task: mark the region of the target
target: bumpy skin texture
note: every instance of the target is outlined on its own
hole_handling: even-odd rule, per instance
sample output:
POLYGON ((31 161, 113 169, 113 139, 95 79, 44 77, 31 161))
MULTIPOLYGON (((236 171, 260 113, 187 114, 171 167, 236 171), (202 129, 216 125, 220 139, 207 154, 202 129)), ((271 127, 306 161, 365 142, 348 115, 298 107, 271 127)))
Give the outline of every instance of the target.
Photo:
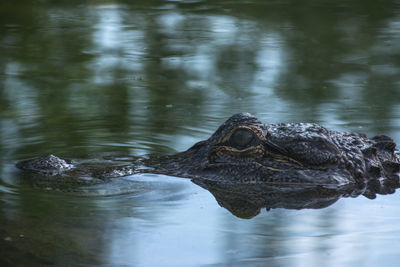
POLYGON ((33 160, 24 161, 17 163, 17 167, 24 170, 29 170, 42 173, 42 174, 51 176, 54 175, 64 172, 73 168, 74 167, 73 165, 68 163, 65 160, 53 155, 48 155, 48 156, 37 158, 33 160))
POLYGON ((332 131, 316 124, 302 123, 267 125, 263 124, 255 117, 247 113, 240 113, 229 118, 208 140, 197 143, 193 147, 186 151, 152 163, 156 171, 177 176, 197 177, 233 183, 242 183, 288 185, 324 185, 341 186, 350 184, 359 187, 366 187, 367 183, 374 184, 376 193, 390 193, 384 190, 393 191, 392 187, 399 184, 399 172, 400 168, 399 159, 395 152, 395 144, 391 138, 383 135, 374 137, 370 139, 363 134, 332 131))
POLYGON ((268 185, 282 187, 311 186, 315 187, 336 188, 349 186, 368 197, 373 198, 377 193, 382 194, 392 193, 399 185, 400 160, 395 151, 395 144, 390 137, 382 135, 368 138, 363 134, 332 131, 316 124, 307 123, 275 124, 263 124, 255 117, 247 113, 241 113, 234 115, 221 125, 209 139, 198 143, 186 151, 169 156, 151 155, 138 159, 130 166, 117 166, 108 168, 106 172, 96 172, 96 168, 78 164, 70 165, 62 160, 39 158, 22 162, 16 165, 21 169, 36 172, 42 175, 64 176, 84 173, 95 178, 105 179, 137 173, 150 172, 197 179, 221 182, 227 184, 268 185), (146 166, 151 168, 140 168, 146 166))

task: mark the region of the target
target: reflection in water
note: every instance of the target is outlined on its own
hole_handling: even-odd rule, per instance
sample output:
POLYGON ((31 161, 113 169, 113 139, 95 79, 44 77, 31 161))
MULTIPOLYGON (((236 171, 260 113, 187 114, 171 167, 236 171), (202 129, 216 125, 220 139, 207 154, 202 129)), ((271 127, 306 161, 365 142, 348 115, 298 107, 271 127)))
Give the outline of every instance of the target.
POLYGON ((216 207, 214 200, 202 191, 188 185, 181 191, 180 200, 168 200, 171 190, 157 190, 161 184, 154 185, 147 193, 136 193, 131 197, 96 199, 65 196, 26 190, 16 187, 14 173, 6 170, 18 160, 53 153, 77 157, 114 151, 129 155, 181 151, 207 136, 227 117, 237 112, 249 111, 265 122, 312 121, 336 130, 365 132, 370 136, 384 132, 400 142, 400 120, 399 1, 353 0, 323 1, 311 0, 301 4, 294 0, 270 1, 133 1, 76 3, 63 1, 0 1, 0 237, 1 265, 16 263, 59 264, 155 264, 225 264, 314 265, 331 264, 335 266, 357 265, 376 266, 385 258, 385 264, 395 266, 399 261, 398 195, 382 196, 372 203, 365 198, 343 199, 326 209, 292 211, 277 209, 248 220, 237 220, 216 207))
POLYGON ((228 210, 237 217, 244 218, 251 218, 259 214, 263 207, 267 210, 279 208, 292 209, 318 209, 325 208, 333 204, 339 199, 343 197, 356 197, 362 194, 366 197, 371 198, 375 198, 377 194, 392 194, 400 185, 388 184, 385 190, 373 183, 367 184, 367 188, 356 188, 352 185, 340 186, 304 186, 300 185, 294 186, 276 186, 265 184, 235 184, 203 179, 193 179, 193 182, 210 191, 220 205, 228 210))

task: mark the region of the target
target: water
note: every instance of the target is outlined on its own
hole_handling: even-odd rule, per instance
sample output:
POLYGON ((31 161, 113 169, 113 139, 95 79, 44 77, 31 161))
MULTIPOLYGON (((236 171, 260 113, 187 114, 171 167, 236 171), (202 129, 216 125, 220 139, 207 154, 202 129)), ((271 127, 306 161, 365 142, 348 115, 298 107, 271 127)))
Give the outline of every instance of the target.
POLYGON ((52 153, 68 157, 88 157, 110 153, 136 156, 154 152, 169 153, 183 150, 206 138, 227 118, 236 112, 249 111, 266 123, 307 121, 320 123, 330 129, 364 132, 370 136, 381 133, 391 135, 400 144, 400 16, 400 1, 308 1, 300 4, 296 1, 99 1, 56 1, 1 1, 0 6, 0 237, 1 265, 101 265, 196 266, 200 265, 321 266, 396 266, 400 259, 399 194, 380 196, 373 201, 363 197, 341 199, 327 208, 298 210, 273 209, 250 219, 239 219, 218 204, 210 193, 186 179, 148 174, 130 178, 140 183, 138 191, 130 194, 106 197, 82 197, 38 190, 20 186, 13 165, 19 160, 52 153))

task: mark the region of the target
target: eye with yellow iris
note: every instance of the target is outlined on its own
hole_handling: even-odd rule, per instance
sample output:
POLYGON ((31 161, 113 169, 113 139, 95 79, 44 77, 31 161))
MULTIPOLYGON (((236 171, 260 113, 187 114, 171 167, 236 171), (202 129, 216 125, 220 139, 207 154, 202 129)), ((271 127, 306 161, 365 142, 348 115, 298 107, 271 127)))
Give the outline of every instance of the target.
POLYGON ((255 133, 248 129, 243 128, 239 128, 232 134, 229 140, 230 145, 235 148, 238 149, 244 149, 250 146, 259 144, 258 143, 258 138, 255 137, 255 133))

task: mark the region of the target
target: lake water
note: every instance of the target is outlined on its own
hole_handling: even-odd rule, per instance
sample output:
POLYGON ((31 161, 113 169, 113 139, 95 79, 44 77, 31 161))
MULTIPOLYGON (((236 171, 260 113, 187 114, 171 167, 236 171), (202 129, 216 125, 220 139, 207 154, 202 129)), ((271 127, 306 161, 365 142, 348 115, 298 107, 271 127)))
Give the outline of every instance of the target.
POLYGON ((241 219, 219 206, 212 194, 187 179, 149 174, 135 175, 129 178, 138 182, 138 191, 130 194, 104 197, 85 197, 45 191, 19 185, 14 165, 17 161, 51 153, 66 157, 92 157, 111 153, 135 156, 151 153, 172 153, 186 149, 196 142, 208 138, 223 121, 236 112, 250 112, 266 123, 289 122, 315 122, 333 130, 365 132, 368 136, 387 134, 400 144, 400 1, 351 0, 298 2, 294 0, 272 1, 31 1, 1 1, 0 9, 0 265, 5 266, 63 265, 150 266, 199 266, 204 265, 249 266, 397 266, 400 259, 400 194, 380 195, 373 201, 363 197, 341 199, 325 209, 272 209, 250 219, 241 219))

